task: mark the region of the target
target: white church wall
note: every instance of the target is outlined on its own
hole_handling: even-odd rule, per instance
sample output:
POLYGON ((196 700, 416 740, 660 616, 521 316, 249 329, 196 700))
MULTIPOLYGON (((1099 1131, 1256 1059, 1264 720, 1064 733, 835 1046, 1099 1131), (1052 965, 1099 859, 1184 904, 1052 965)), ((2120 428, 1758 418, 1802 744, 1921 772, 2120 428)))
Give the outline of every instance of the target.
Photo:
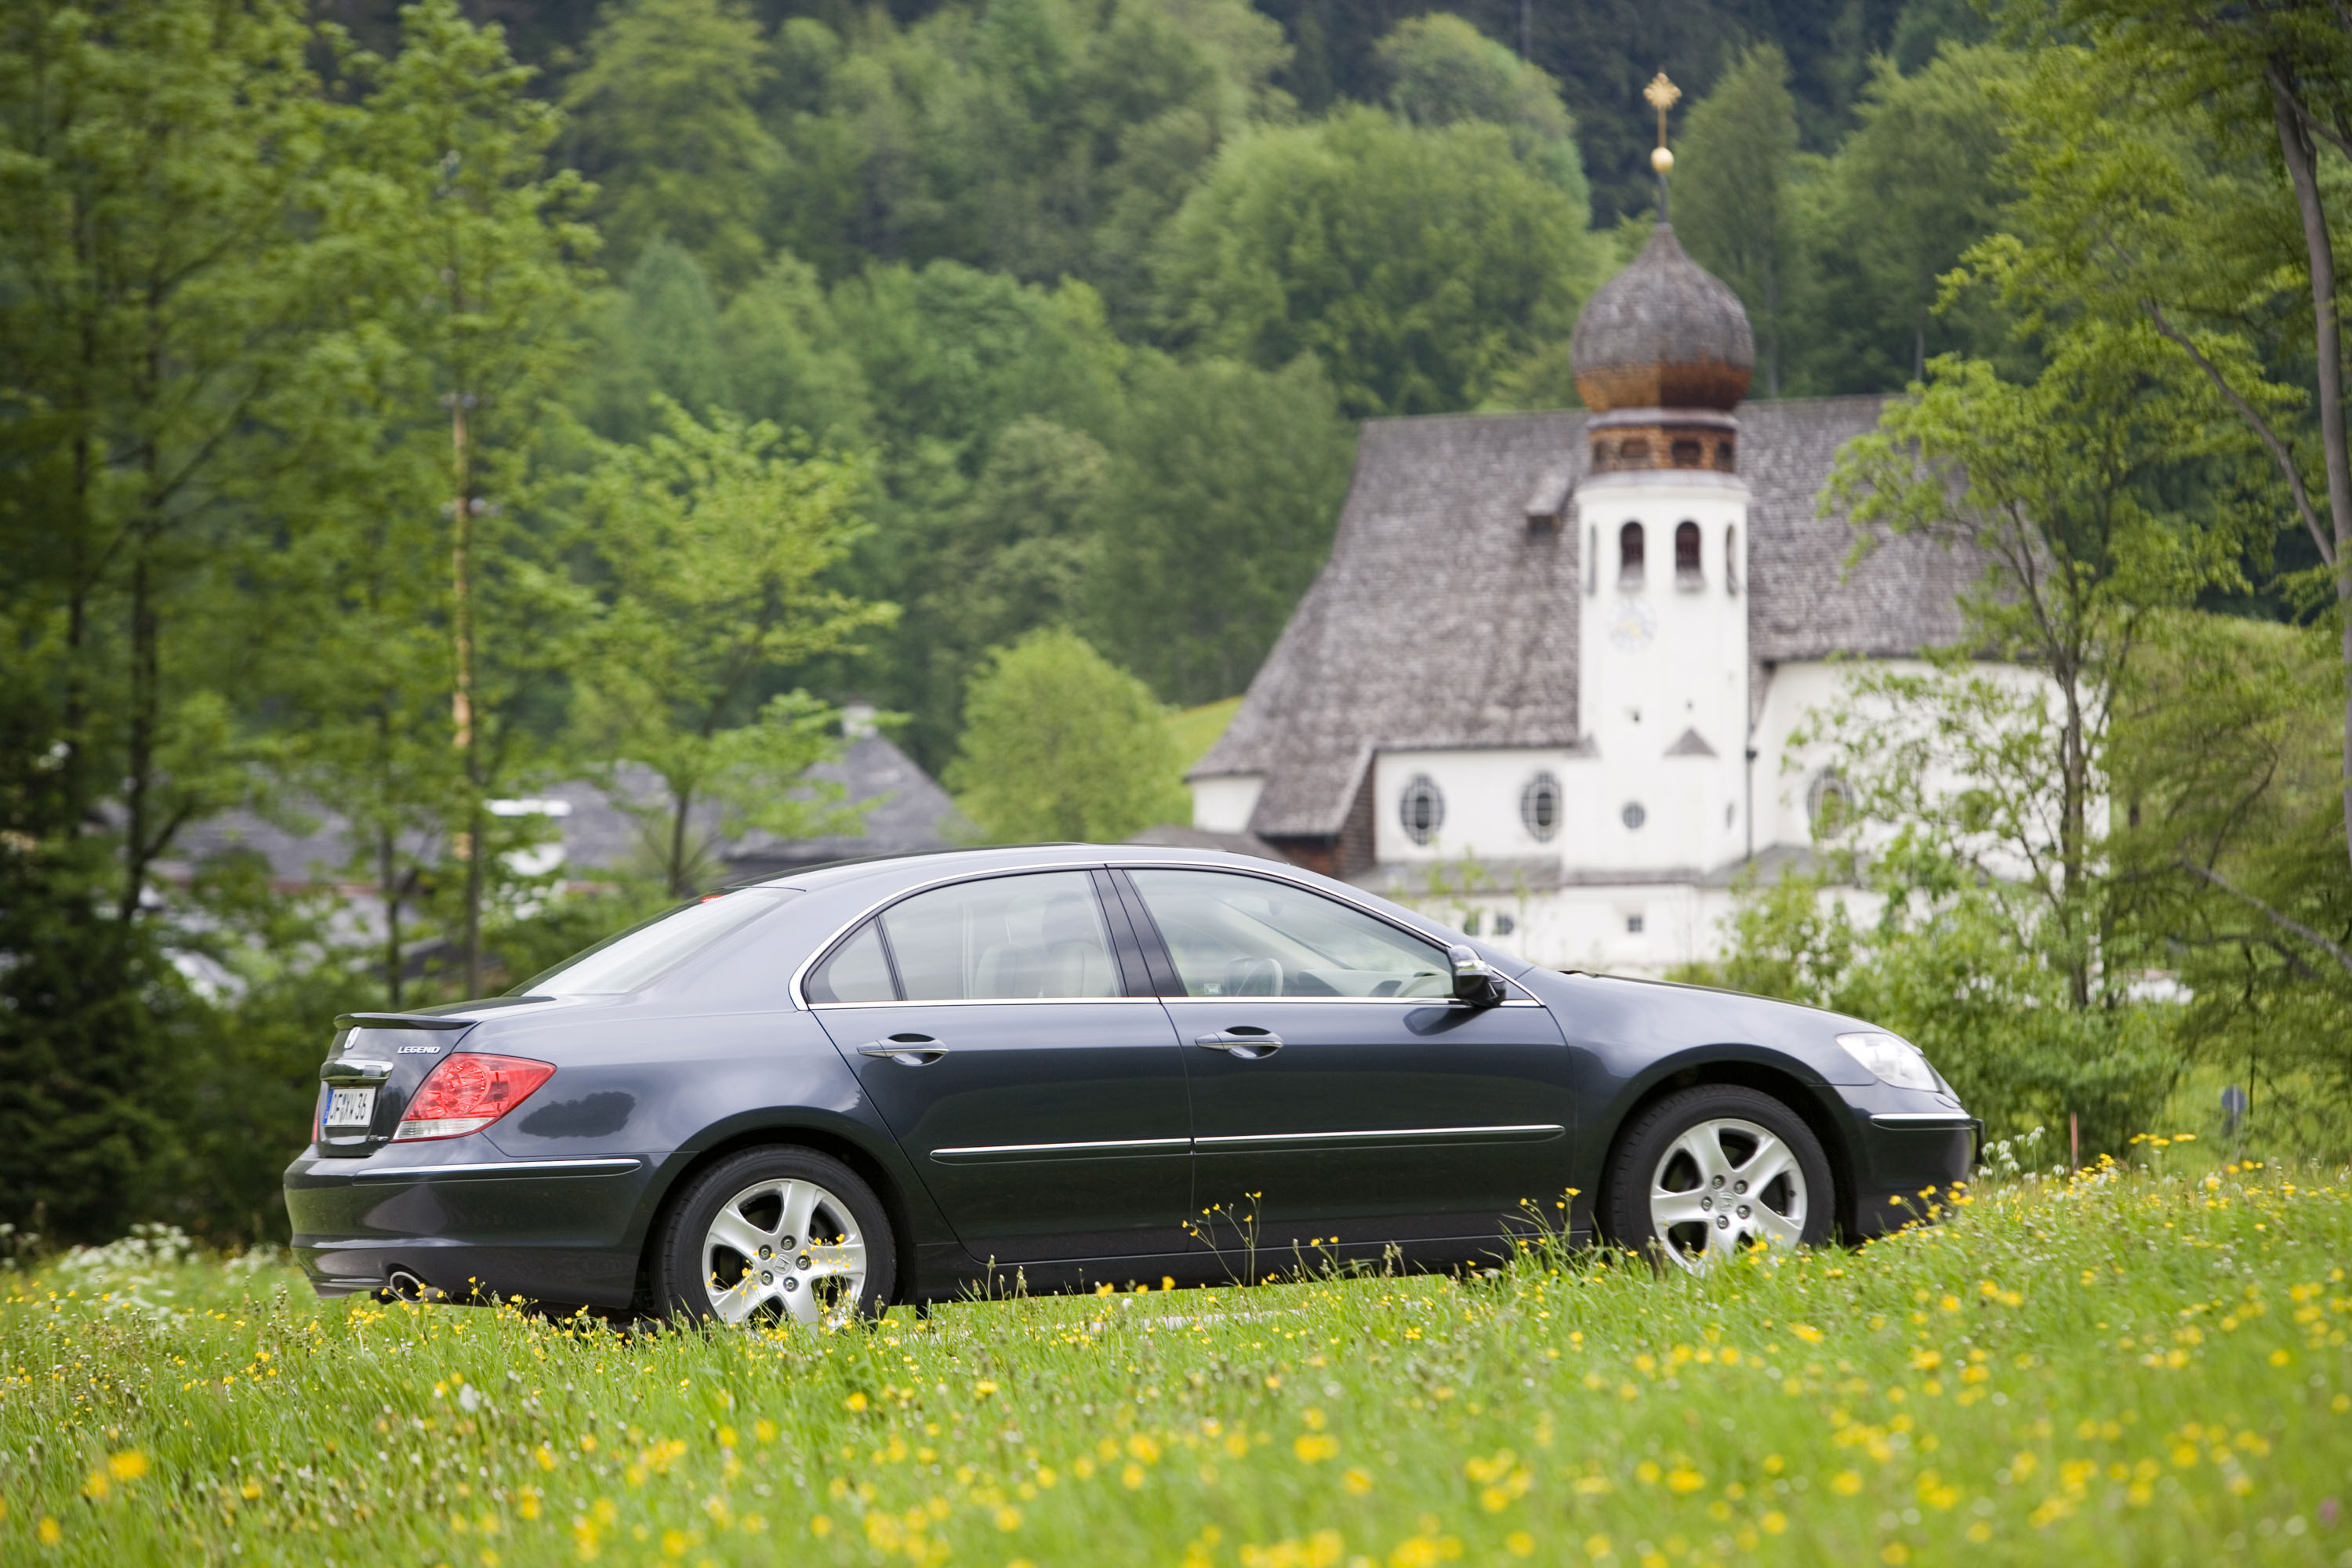
POLYGON ((1520 923, 1523 933, 1514 951, 1544 966, 1657 978, 1675 966, 1715 956, 1719 949, 1722 918, 1730 906, 1727 891, 1685 883, 1632 883, 1623 885, 1569 887, 1532 901, 1520 923))
MULTIPOLYGON (((1926 675, 1933 668, 1919 659, 1788 661, 1773 670, 1756 729, 1756 788, 1759 851, 1773 845, 1805 847, 1815 843, 1811 808, 1834 760, 1833 750, 1818 740, 1800 748, 1793 743, 1793 734, 1845 700, 1849 684, 1862 673, 1926 675)), ((1987 662, 1973 666, 1973 672, 2020 692, 2040 689, 2054 700, 2057 688, 2042 673, 2011 664, 1987 662)), ((1939 766, 1924 783, 1931 795, 1955 790, 1965 782, 1956 769, 1939 766)), ((1868 710, 1887 726, 1906 721, 1886 700, 1873 698, 1868 710)), ((1996 874, 2024 875, 2027 868, 2004 864, 1995 858, 1996 874)))
POLYGON ((1559 747, 1381 752, 1374 760, 1375 857, 1381 862, 1432 862, 1472 857, 1481 860, 1555 856, 1572 840, 1573 826, 1591 811, 1593 761, 1559 747), (1523 798, 1539 775, 1548 773, 1558 784, 1559 825, 1547 838, 1530 829, 1522 812, 1523 798), (1408 787, 1423 777, 1434 786, 1443 810, 1434 828, 1423 842, 1407 828, 1403 808, 1408 787))
POLYGON ((1843 700, 1852 677, 1864 668, 1926 670, 1920 661, 1785 661, 1772 670, 1755 731, 1756 760, 1753 784, 1758 819, 1756 843, 1759 851, 1773 846, 1807 847, 1814 842, 1808 799, 1832 763, 1831 749, 1818 742, 1801 748, 1792 743, 1793 733, 1843 700))
POLYGON ((1192 798, 1192 826, 1198 829, 1225 833, 1245 832, 1265 783, 1265 775, 1254 773, 1201 777, 1190 781, 1192 798))

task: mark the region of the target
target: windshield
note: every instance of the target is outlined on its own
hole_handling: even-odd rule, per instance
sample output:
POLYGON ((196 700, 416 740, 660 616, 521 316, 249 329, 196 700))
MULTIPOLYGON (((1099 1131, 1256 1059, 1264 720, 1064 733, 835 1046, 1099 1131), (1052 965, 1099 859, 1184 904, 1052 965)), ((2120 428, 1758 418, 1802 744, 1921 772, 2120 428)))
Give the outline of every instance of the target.
POLYGON ((510 994, 559 997, 633 992, 797 895, 797 889, 759 888, 710 897, 674 909, 599 942, 517 987, 510 994))

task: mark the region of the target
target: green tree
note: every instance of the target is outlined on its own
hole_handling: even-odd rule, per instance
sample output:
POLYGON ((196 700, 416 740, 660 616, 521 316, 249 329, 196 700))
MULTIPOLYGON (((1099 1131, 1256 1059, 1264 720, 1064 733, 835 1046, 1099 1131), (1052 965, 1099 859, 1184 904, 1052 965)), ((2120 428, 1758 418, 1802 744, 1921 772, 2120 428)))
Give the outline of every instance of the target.
POLYGON ((1099 295, 1081 282, 1049 289, 954 262, 938 261, 917 269, 895 265, 875 267, 835 289, 830 300, 836 331, 857 360, 871 392, 881 441, 903 453, 927 442, 944 445, 965 475, 977 474, 997 430, 1027 414, 1101 437, 1117 421, 1125 351, 1110 330, 1099 295))
POLYGON ((2187 996, 2182 1035, 2197 1053, 2247 1089, 2254 1134, 2310 1150, 2338 1149, 2352 1095, 2352 1038, 2342 1026, 2352 999, 2352 881, 2345 877, 2340 842, 2340 665, 2332 626, 2293 626, 2192 612, 2157 617, 2133 677, 2119 696, 2110 774, 2123 825, 2114 846, 2126 917, 2162 952, 2187 996))
POLYGON ((2010 187, 2003 177, 2001 118, 1990 86, 2019 69, 2017 57, 1999 48, 1950 46, 1917 75, 1905 77, 1880 60, 1856 108, 1860 122, 1811 187, 1798 192, 1798 223, 1811 240, 1806 266, 1810 294, 1801 332, 1792 322, 1790 341, 1806 345, 1797 365, 1808 388, 1823 392, 1880 390, 1924 378, 1927 361, 1940 352, 1964 352, 1984 359, 2004 354, 2005 323, 1973 298, 1945 304, 1943 280, 1972 245, 1999 229, 2010 187))
MULTIPOLYGON (((1126 351, 1108 328, 1100 298, 1076 281, 1051 290, 953 263, 935 262, 923 268, 877 267, 834 289, 828 302, 838 345, 854 359, 869 395, 880 492, 872 502, 873 528, 843 578, 864 597, 914 605, 954 580, 958 529, 973 517, 972 496, 1004 430, 1028 417, 1099 443, 1111 438, 1121 417, 1126 351)), ((955 625, 908 616, 868 661, 810 672, 812 681, 862 688, 880 703, 910 714, 903 742, 924 765, 938 770, 953 752, 956 711, 973 652, 955 625)))
POLYGON ((2336 249, 2347 174, 2352 176, 2352 27, 2342 10, 2308 4, 2237 7, 2176 0, 2151 6, 2070 0, 2054 18, 2082 47, 2042 48, 2036 75, 2011 100, 2026 228, 2005 281, 2029 299, 2150 323, 2230 404, 2263 447, 2333 587, 2347 686, 2341 776, 2347 855, 2352 853, 2352 447, 2345 394, 2346 355, 2336 249))
POLYGON ((2228 475, 2246 451, 2217 398, 2167 358, 2152 330, 2114 331, 2094 321, 2052 338, 2050 364, 2031 384, 2001 381, 1988 364, 1948 356, 1930 363, 1928 381, 1843 453, 1823 504, 1849 510, 1867 550, 1880 530, 1936 539, 1982 563, 1961 646, 1935 656, 1925 672, 1888 667, 1853 674, 1843 695, 1797 733, 1796 745, 1821 744, 1832 755, 1846 805, 1821 836, 1841 847, 1843 868, 1883 900, 1874 928, 1851 942, 1840 923, 1807 925, 1795 917, 1801 891, 1753 895, 1740 922, 1743 977, 1802 984, 1839 1008, 1883 1021, 1927 1047, 1971 1101, 2013 1122, 2077 1112, 2095 1143, 2112 1148, 2159 1103, 2180 1067, 2169 1014, 2135 1000, 2130 984, 2155 950, 2125 914, 2107 814, 2111 718, 2153 618, 2234 577, 2248 521, 2222 487, 2182 483, 2201 467, 2228 475))
POLYGON ((1397 113, 1416 126, 1437 127, 1469 121, 1495 124, 1507 131, 1515 156, 1549 174, 1580 211, 1590 210, 1591 197, 1574 133, 1575 126, 1551 79, 1455 16, 1434 13, 1400 22, 1380 43, 1374 54, 1389 82, 1387 101, 1397 113))
POLYGON ((1109 458, 1101 443, 1085 434, 1029 416, 999 432, 982 471, 965 495, 927 574, 932 584, 913 606, 913 618, 922 624, 926 663, 913 705, 916 718, 938 733, 952 733, 971 676, 988 648, 1007 645, 1037 626, 1071 624, 1079 618, 1101 557, 1099 530, 1109 458))
POLYGON ((1594 251, 1585 234, 1587 214, 1553 183, 1513 157, 1507 131, 1474 121, 1422 131, 1373 110, 1351 109, 1316 125, 1262 132, 1231 147, 1167 227, 1158 264, 1161 319, 1171 343, 1276 370, 1306 352, 1318 355, 1349 415, 1425 413, 1475 405, 1503 370, 1541 342, 1563 337, 1591 284, 1594 251))
POLYGON ((153 895, 160 869, 189 821, 247 796, 258 752, 236 721, 234 577, 220 571, 224 546, 241 545, 237 489, 278 464, 269 407, 314 324, 301 290, 299 235, 316 217, 326 108, 308 63, 301 7, 274 0, 68 5, 26 0, 0 17, 0 1194, 20 1225, 45 1205, 53 1235, 85 1236, 161 1197, 175 1154, 170 1107, 182 1076, 207 1061, 205 1009, 168 961, 176 922, 153 895))
POLYGON ((666 396, 698 413, 737 403, 730 370, 737 355, 722 349, 719 308, 703 270, 688 251, 664 237, 643 246, 622 287, 603 296, 593 384, 574 395, 573 405, 601 434, 616 440, 642 440, 653 429, 655 395, 666 396))
POLYGON ((650 767, 666 793, 657 811, 661 863, 668 891, 682 898, 696 889, 709 845, 695 840, 697 806, 722 804, 736 821, 790 837, 832 828, 831 817, 793 793, 806 767, 828 755, 839 716, 797 691, 761 700, 778 672, 816 657, 852 648, 860 634, 889 625, 897 607, 862 602, 825 585, 825 575, 845 557, 860 526, 853 510, 864 479, 856 465, 836 458, 788 456, 776 427, 716 414, 706 423, 666 402, 663 430, 643 447, 607 447, 586 490, 584 509, 610 589, 582 680, 581 723, 598 756, 650 767))
POLYGON ((814 268, 793 256, 780 253, 762 274, 730 300, 719 323, 733 408, 751 419, 767 421, 788 432, 802 431, 823 444, 849 448, 866 447, 876 422, 869 389, 856 351, 835 321, 832 306, 814 268))
MULTIPOLYGON (((346 68, 368 91, 344 154, 355 186, 331 254, 356 278, 371 279, 390 321, 353 325, 360 342, 397 345, 379 368, 372 430, 383 464, 381 505, 405 506, 443 520, 448 575, 439 614, 448 637, 449 732, 458 783, 435 802, 457 859, 453 916, 466 994, 483 989, 483 921, 499 876, 505 834, 487 807, 555 762, 547 708, 559 699, 587 602, 569 571, 562 512, 547 508, 546 443, 563 422, 551 416, 573 378, 593 234, 572 216, 583 193, 576 174, 549 173, 546 159, 560 129, 556 110, 527 93, 531 72, 512 61, 499 33, 467 23, 452 0, 423 0, 404 9, 398 55, 352 54, 346 68)), ((393 759, 397 749, 357 752, 393 759)))
POLYGON ((1242 691, 1326 557, 1354 453, 1351 432, 1338 413, 1328 382, 1313 358, 1303 356, 1276 374, 1215 358, 1185 364, 1155 357, 1140 363, 1132 380, 1129 416, 1114 455, 1087 622, 1099 644, 1176 704, 1197 704, 1242 691))
POLYGON ((838 279, 869 258, 920 264, 950 258, 1041 283, 1076 276, 1097 285, 1122 322, 1140 321, 1148 306, 1149 240, 1227 140, 1250 121, 1284 110, 1266 80, 1286 56, 1276 26, 1238 0, 1119 0, 1096 6, 1057 0, 992 0, 983 5, 947 4, 904 30, 870 18, 844 39, 814 24, 788 25, 782 41, 793 82, 774 122, 792 154, 782 189, 785 244, 838 279))
POLYGON ((961 747, 945 776, 962 810, 991 841, 1118 841, 1158 821, 1181 820, 1189 811, 1178 757, 1162 710, 1143 683, 1102 658, 1084 639, 1065 628, 1043 628, 993 655, 971 679, 961 747))
POLYGON ((723 289, 748 280, 765 258, 768 200, 784 154, 760 118, 756 105, 775 74, 767 37, 741 0, 623 0, 607 10, 589 41, 587 61, 566 86, 563 101, 573 116, 582 168, 602 183, 601 217, 619 254, 631 258, 656 237, 667 236, 696 256, 723 289))
POLYGON ((1745 303, 1759 340, 1766 395, 1780 396, 1782 380, 1782 328, 1797 242, 1789 190, 1797 150, 1797 126, 1785 56, 1774 45, 1752 47, 1690 114, 1676 165, 1675 228, 1692 256, 1730 285, 1745 303))
MULTIPOLYGON (((2022 866, 2061 927, 2076 922, 2075 902, 2091 894, 2108 710, 2149 612, 2190 602, 2207 584, 2234 581, 2245 519, 2220 497, 2193 510, 2178 506, 2164 481, 2206 458, 2226 465, 2242 450, 2206 389, 2168 370, 2151 331, 2111 331, 2092 324, 2057 340, 2048 369, 2031 385, 2002 381, 1986 363, 1939 358, 1920 391, 1888 406, 1878 431, 1849 443, 1832 474, 1823 505, 1848 507, 1856 527, 1930 537, 1982 561, 1984 578, 1964 603, 1974 652, 2021 663, 2049 682, 2046 723, 2042 694, 2009 700, 1974 676, 1940 695, 1891 676, 1888 695, 1913 694, 1950 712, 1940 744, 1962 749, 1948 776, 1968 781, 1944 810, 1934 793, 1948 787, 1907 761, 1875 768, 1893 795, 1866 811, 1889 821, 1940 816, 1974 821, 2022 866), (1992 780, 2045 779, 2048 794, 2031 801, 1992 780)), ((2067 970, 2076 1006, 2087 1005, 2099 961, 2088 929, 2070 932, 2067 970)), ((1840 736, 1848 749, 1866 752, 1909 744, 1857 713, 1840 736)))

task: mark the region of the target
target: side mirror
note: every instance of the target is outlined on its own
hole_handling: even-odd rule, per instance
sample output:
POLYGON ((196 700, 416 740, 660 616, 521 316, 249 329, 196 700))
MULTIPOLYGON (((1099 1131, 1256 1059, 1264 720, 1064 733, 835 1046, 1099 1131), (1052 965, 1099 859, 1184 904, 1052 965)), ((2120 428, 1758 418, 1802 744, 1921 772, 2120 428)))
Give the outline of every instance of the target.
POLYGON ((1452 994, 1455 999, 1478 1007, 1497 1005, 1505 999, 1505 986, 1501 978, 1491 966, 1465 944, 1455 944, 1449 948, 1448 954, 1452 976, 1452 994))

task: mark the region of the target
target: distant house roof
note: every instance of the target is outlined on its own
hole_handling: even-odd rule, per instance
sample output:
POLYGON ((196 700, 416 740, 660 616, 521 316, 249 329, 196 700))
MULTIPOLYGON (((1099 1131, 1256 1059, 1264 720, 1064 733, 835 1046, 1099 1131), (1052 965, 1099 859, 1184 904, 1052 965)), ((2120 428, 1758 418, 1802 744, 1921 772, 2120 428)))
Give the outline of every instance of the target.
MULTIPOLYGON (((810 776, 843 786, 840 804, 874 803, 862 817, 866 833, 788 840, 756 830, 715 849, 730 878, 772 873, 831 860, 946 848, 962 841, 962 819, 942 787, 887 739, 871 732, 848 742, 840 759, 812 767, 810 776)), ((576 874, 658 863, 659 826, 626 806, 630 801, 658 811, 664 799, 658 776, 640 763, 617 766, 609 784, 574 779, 547 787, 521 805, 545 808, 560 833, 563 865, 576 874)), ((252 851, 267 858, 274 880, 289 885, 368 879, 346 819, 312 803, 298 803, 303 819, 287 826, 242 809, 188 825, 175 842, 175 863, 197 863, 232 851, 252 851)), ((688 814, 698 843, 718 830, 723 814, 717 804, 702 804, 688 814)), ((405 853, 423 848, 412 834, 403 839, 405 853)))
MULTIPOLYGON (((1530 498, 1560 493, 1581 480, 1589 460, 1583 412, 1385 419, 1367 423, 1331 555, 1257 675, 1231 726, 1191 775, 1265 774, 1250 831, 1270 838, 1339 833, 1364 769, 1373 751, 1571 745, 1578 742, 1578 637, 1583 542, 1577 529, 1529 527, 1530 498)), ((1958 595, 1977 575, 1976 564, 1921 538, 1888 541, 1847 574, 1854 532, 1843 518, 1818 516, 1818 498, 1842 443, 1875 426, 1885 400, 1864 396, 1748 404, 1738 412, 1741 473, 1751 491, 1747 593, 1751 658, 1760 665, 1844 652, 1893 657, 1959 639, 1958 595)))
MULTIPOLYGON (((204 862, 236 854, 258 854, 267 863, 272 881, 289 888, 338 880, 348 873, 356 850, 346 818, 305 801, 295 805, 281 822, 242 808, 187 824, 173 839, 170 860, 157 869, 167 878, 178 876, 204 862)), ((402 853, 414 853, 420 846, 415 835, 402 836, 402 853)), ((362 870, 353 879, 365 880, 362 870)))
POLYGON ((1160 824, 1147 828, 1124 841, 1141 846, 1217 850, 1286 863, 1286 858, 1276 848, 1254 834, 1214 831, 1177 824, 1160 824))
POLYGON ((971 829, 943 788, 890 741, 876 732, 851 739, 839 760, 810 768, 810 777, 844 786, 845 803, 875 802, 863 817, 864 834, 788 840, 756 831, 723 850, 730 870, 739 876, 782 870, 839 859, 941 849, 970 841, 971 829))

